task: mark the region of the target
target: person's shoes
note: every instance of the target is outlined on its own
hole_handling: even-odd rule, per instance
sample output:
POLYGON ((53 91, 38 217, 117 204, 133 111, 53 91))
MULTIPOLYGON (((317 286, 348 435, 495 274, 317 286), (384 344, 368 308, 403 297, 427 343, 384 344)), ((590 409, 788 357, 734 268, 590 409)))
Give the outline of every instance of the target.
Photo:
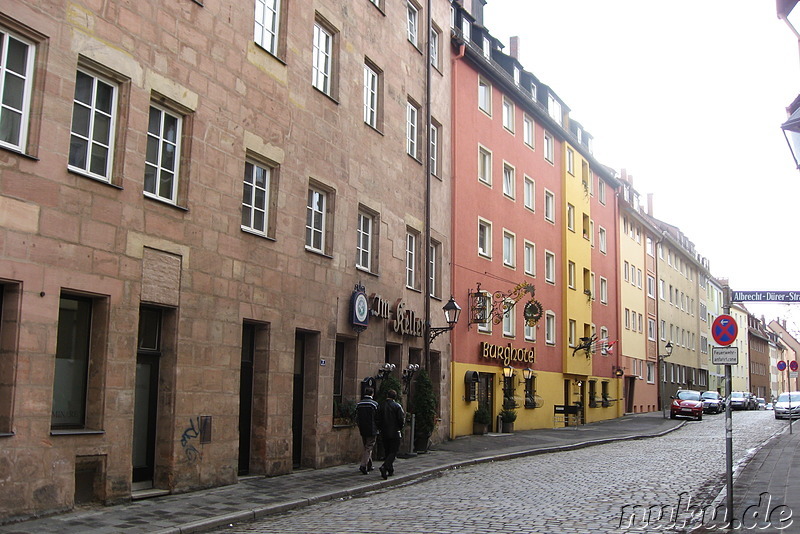
POLYGON ((373 471, 374 469, 372 463, 370 463, 367 468, 367 471, 373 471))
POLYGON ((367 475, 368 473, 368 471, 366 467, 360 466, 359 468, 360 472, 364 475, 367 475))
POLYGON ((379 469, 382 477, 385 481, 388 477, 388 473, 385 467, 381 466, 379 469))

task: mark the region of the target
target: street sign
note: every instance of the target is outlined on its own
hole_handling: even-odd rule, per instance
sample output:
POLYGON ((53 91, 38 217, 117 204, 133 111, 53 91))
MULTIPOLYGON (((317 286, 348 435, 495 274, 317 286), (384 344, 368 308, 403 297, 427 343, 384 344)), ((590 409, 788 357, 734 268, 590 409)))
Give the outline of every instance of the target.
POLYGON ((798 376, 798 372, 796 371, 793 371, 789 372, 789 377, 790 379, 799 377, 798 376))
POLYGON ((734 342, 738 333, 738 327, 736 321, 729 315, 719 315, 712 324, 712 335, 715 342, 722 346, 728 346, 734 342))
POLYGON ((780 361, 778 361, 776 366, 779 371, 783 371, 786 370, 787 366, 786 362, 782 360, 780 361))
POLYGON ((731 302, 782 302, 787 303, 796 302, 800 302, 800 291, 732 291, 731 302))
POLYGON ((738 365, 738 347, 712 347, 712 364, 717 365, 738 365))
POLYGON ((798 369, 798 362, 793 360, 789 362, 789 367, 790 371, 797 371, 798 369))

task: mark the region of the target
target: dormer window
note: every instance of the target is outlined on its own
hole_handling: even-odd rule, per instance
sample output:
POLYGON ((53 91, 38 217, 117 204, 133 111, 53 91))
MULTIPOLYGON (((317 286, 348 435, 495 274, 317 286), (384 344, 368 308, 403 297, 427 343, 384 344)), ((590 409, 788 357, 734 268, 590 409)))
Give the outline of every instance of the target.
POLYGON ((462 29, 462 33, 465 40, 466 41, 470 41, 471 39, 471 27, 470 23, 468 19, 464 17, 463 19, 462 17, 462 25, 461 23, 462 29))
POLYGON ((552 95, 548 95, 548 113, 559 125, 563 127, 563 122, 562 109, 561 105, 552 95))
POLYGON ((520 72, 519 68, 515 66, 513 70, 513 76, 515 84, 518 85, 520 84, 520 72))
POLYGON ((491 42, 489 38, 485 36, 484 35, 482 46, 483 55, 488 59, 491 60, 491 42))

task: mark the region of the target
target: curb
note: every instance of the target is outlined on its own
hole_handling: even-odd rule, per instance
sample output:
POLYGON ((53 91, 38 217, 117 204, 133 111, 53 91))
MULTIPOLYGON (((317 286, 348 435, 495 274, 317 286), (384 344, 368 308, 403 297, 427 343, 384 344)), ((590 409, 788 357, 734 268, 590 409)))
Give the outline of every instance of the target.
POLYGON ((482 464, 556 452, 563 452, 620 441, 645 439, 663 436, 683 427, 687 421, 683 421, 674 427, 660 432, 591 440, 565 445, 498 454, 449 463, 396 477, 392 481, 384 480, 375 483, 363 484, 357 487, 345 490, 338 490, 319 494, 306 498, 279 504, 271 505, 198 520, 179 526, 156 531, 152 534, 192 534, 226 526, 238 522, 246 522, 320 503, 340 499, 350 498, 371 492, 404 484, 422 482, 445 471, 482 464))

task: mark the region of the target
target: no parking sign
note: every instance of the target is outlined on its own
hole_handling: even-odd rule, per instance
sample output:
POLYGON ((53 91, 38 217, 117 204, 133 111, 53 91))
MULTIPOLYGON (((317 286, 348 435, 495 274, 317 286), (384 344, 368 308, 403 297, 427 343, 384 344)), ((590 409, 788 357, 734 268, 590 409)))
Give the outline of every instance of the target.
POLYGON ((721 346, 727 346, 732 344, 735 340, 738 334, 738 326, 734 318, 729 315, 719 315, 714 321, 711 328, 714 341, 721 346))

